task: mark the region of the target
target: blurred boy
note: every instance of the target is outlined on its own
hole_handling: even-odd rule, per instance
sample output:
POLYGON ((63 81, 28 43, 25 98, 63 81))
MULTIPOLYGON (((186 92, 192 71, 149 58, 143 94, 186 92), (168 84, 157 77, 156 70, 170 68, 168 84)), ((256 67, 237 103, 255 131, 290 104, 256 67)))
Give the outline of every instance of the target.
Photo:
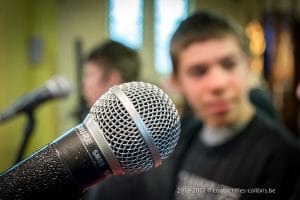
MULTIPOLYGON (((108 40, 90 52, 86 59, 83 72, 84 72, 82 83, 83 93, 88 107, 91 107, 99 97, 107 91, 111 87, 126 82, 135 81, 138 79, 140 68, 140 60, 137 52, 121 43, 112 40, 108 40)), ((140 196, 145 194, 142 190, 136 191, 137 186, 142 186, 143 182, 143 176, 122 176, 114 177, 114 176, 95 185, 86 193, 85 198, 93 200, 100 199, 106 200, 117 199, 141 199, 140 196)), ((86 113, 82 115, 85 117, 86 113)))
POLYGON ((139 74, 140 68, 140 60, 137 52, 122 44, 116 41, 108 40, 100 45, 100 46, 92 50, 88 56, 84 64, 82 85, 83 87, 83 93, 88 106, 91 107, 99 97, 107 91, 110 87, 126 82, 137 80, 139 74))
POLYGON ((296 183, 300 173, 300 151, 298 146, 272 121, 250 103, 248 92, 248 85, 247 79, 249 74, 250 56, 247 40, 241 28, 235 24, 219 16, 204 12, 198 12, 183 21, 172 37, 170 50, 173 67, 173 78, 177 87, 186 98, 196 118, 185 129, 182 143, 178 150, 176 177, 177 181, 175 192, 175 199, 240 199, 246 198, 255 199, 259 198, 278 199, 288 199, 296 190, 296 183))

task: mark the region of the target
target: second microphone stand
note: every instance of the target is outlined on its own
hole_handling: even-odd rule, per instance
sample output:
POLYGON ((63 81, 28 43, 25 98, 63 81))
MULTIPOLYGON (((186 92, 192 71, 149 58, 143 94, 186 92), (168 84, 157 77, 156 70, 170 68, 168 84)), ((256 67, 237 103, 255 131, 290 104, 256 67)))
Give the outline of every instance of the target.
POLYGON ((27 123, 24 130, 23 138, 21 142, 21 143, 17 156, 15 163, 19 163, 21 161, 27 146, 30 136, 31 136, 34 129, 35 123, 34 109, 31 109, 26 112, 27 118, 27 123))

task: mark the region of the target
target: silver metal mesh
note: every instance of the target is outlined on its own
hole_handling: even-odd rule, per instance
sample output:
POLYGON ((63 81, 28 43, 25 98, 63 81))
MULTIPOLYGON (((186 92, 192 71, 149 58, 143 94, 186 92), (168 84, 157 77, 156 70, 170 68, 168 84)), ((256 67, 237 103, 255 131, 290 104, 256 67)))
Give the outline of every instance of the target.
MULTIPOLYGON (((90 112, 95 120, 103 131, 106 139, 113 152, 117 158, 126 174, 135 174, 143 172, 153 167, 153 161, 149 150, 132 118, 120 101, 110 89, 109 91, 102 95, 92 107, 90 112)), ((180 123, 178 114, 176 109, 170 98, 159 88, 151 84, 142 82, 129 82, 118 86, 126 95, 129 98, 151 134, 162 159, 165 159, 174 149, 179 138, 180 130, 180 123)))

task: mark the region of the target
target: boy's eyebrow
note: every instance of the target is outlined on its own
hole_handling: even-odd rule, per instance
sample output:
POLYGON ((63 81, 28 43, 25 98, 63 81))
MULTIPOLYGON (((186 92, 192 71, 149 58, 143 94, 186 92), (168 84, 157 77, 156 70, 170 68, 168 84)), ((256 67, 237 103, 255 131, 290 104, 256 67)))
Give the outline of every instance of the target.
POLYGON ((188 71, 194 70, 196 68, 205 68, 209 66, 209 64, 207 63, 196 63, 198 64, 194 64, 189 67, 188 71))
POLYGON ((230 59, 235 59, 233 60, 238 59, 239 56, 237 54, 233 53, 226 55, 222 57, 219 59, 217 60, 219 61, 223 62, 222 61, 230 59))
MULTIPOLYGON (((229 60, 234 60, 238 59, 239 56, 233 53, 226 55, 221 57, 217 59, 217 63, 223 62, 228 60, 231 59, 229 60)), ((203 63, 199 63, 193 64, 190 66, 189 65, 189 69, 198 68, 205 68, 209 66, 210 64, 211 63, 204 62, 203 63)))

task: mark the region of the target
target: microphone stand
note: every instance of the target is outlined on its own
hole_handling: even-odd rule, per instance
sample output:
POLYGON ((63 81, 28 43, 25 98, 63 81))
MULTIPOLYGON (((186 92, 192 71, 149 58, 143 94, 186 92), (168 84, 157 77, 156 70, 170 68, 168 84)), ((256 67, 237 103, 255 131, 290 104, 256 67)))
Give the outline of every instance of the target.
POLYGON ((27 118, 28 116, 27 124, 26 124, 23 136, 23 141, 22 139, 21 145, 19 149, 15 163, 17 164, 18 163, 21 161, 25 151, 27 145, 30 137, 34 129, 35 122, 34 109, 30 109, 26 112, 27 118))

